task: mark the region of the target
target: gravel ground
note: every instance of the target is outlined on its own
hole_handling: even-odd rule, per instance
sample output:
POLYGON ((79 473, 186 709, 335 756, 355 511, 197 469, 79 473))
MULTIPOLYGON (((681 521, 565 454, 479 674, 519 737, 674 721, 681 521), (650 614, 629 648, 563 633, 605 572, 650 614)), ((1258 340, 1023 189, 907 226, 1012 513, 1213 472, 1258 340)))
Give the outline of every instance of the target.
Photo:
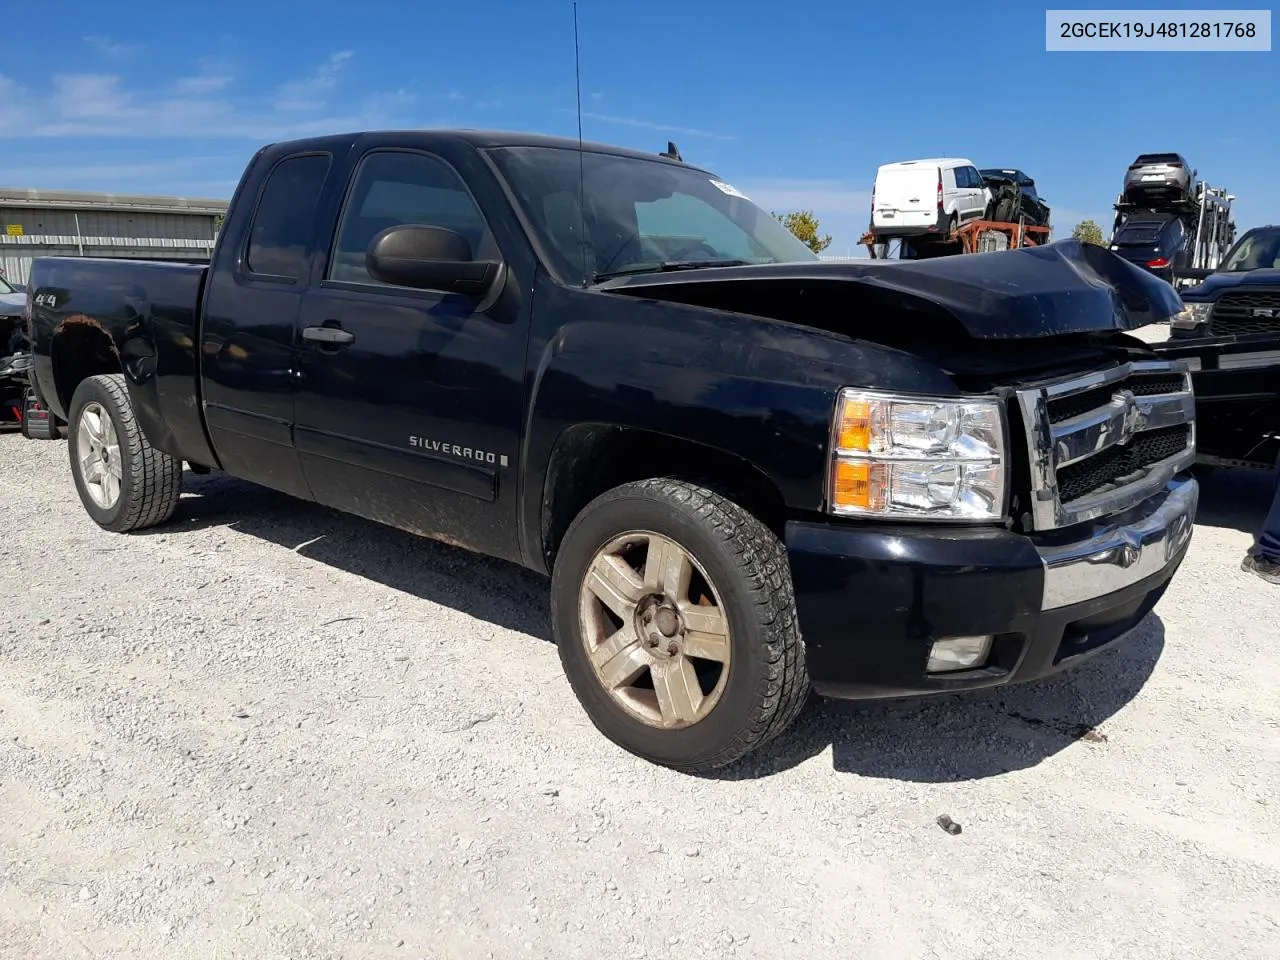
POLYGON ((1125 645, 1051 681, 1000 692, 903 704, 816 704, 777 745, 719 779, 688 778, 631 758, 597 735, 571 697, 550 641, 544 580, 522 571, 217 476, 191 477, 178 519, 163 529, 126 537, 99 531, 79 506, 66 465, 66 445, 0 438, 0 911, 0 955, 18 958, 629 958, 1139 958, 1280 956, 1280 672, 1275 659, 1280 593, 1237 568, 1270 494, 1265 475, 1212 474, 1190 556, 1164 601, 1125 645), (956 836, 938 827, 944 813, 964 827, 956 836))

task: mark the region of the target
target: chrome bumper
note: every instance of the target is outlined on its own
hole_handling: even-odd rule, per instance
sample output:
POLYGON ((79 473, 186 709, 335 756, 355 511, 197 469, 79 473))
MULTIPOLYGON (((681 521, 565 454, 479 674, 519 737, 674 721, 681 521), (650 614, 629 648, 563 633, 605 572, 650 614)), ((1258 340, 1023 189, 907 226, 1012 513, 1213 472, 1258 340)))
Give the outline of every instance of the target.
POLYGON ((1082 602, 1113 593, 1159 573, 1180 557, 1190 540, 1198 501, 1198 484, 1192 477, 1176 477, 1168 482, 1161 493, 1125 514, 1092 523, 1084 539, 1065 544, 1037 547, 1045 569, 1042 610, 1050 610, 1082 602))

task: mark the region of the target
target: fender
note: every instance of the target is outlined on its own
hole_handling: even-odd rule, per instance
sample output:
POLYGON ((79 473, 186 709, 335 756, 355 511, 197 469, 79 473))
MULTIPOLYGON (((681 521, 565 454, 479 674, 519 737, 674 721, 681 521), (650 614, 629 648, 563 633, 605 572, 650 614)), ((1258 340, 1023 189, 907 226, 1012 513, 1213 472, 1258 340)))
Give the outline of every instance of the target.
MULTIPOLYGON (((824 506, 829 436, 837 391, 845 385, 956 396, 957 386, 934 363, 904 351, 790 323, 683 304, 642 300, 595 290, 566 288, 547 282, 535 290, 529 402, 522 461, 521 530, 523 555, 532 563, 540 556, 549 479, 565 432, 586 422, 605 428, 629 429, 693 443, 750 466, 775 487, 789 511, 820 511, 824 506), (571 318, 551 327, 552 318, 571 318)), ((658 462, 655 472, 679 467, 658 462)))

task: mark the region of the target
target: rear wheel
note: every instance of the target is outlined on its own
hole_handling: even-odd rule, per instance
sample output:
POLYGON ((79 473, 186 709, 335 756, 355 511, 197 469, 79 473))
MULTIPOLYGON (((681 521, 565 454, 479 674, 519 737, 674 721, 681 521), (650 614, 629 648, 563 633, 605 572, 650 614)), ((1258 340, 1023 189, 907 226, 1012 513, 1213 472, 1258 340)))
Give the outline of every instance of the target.
POLYGON ((173 514, 182 490, 182 462, 151 446, 136 422, 122 374, 92 376, 81 382, 72 398, 68 431, 69 451, 74 481, 85 509, 100 526, 114 532, 127 532, 163 523, 173 514))
POLYGON ((614 743, 648 760, 688 772, 705 772, 727 765, 772 739, 789 725, 803 706, 809 687, 785 550, 776 536, 746 510, 706 488, 671 478, 630 483, 603 494, 584 509, 567 531, 552 574, 553 619, 560 656, 572 688, 595 726, 614 743))

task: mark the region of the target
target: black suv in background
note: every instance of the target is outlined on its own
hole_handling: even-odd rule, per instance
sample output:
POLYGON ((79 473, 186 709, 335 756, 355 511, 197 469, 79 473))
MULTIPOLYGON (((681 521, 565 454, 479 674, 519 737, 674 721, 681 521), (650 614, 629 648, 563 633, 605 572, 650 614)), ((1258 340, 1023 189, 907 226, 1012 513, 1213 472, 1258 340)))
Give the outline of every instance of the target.
POLYGON ((979 171, 992 196, 992 206, 989 212, 992 219, 1004 222, 1016 221, 1021 215, 1029 225, 1050 226, 1050 207, 1037 193, 1034 180, 1021 170, 1010 168, 986 168, 979 171))
POLYGON ((1175 272, 1188 266, 1193 236, 1178 216, 1153 214, 1140 217, 1131 217, 1123 222, 1113 235, 1110 247, 1117 255, 1147 270, 1166 282, 1173 283, 1175 272))
POLYGON ((1191 363, 1196 399, 1196 447, 1200 463, 1253 467, 1271 470, 1280 451, 1280 278, 1280 225, 1265 225, 1244 232, 1220 264, 1201 283, 1180 293, 1185 308, 1171 321, 1171 339, 1155 348, 1163 358, 1191 363))

